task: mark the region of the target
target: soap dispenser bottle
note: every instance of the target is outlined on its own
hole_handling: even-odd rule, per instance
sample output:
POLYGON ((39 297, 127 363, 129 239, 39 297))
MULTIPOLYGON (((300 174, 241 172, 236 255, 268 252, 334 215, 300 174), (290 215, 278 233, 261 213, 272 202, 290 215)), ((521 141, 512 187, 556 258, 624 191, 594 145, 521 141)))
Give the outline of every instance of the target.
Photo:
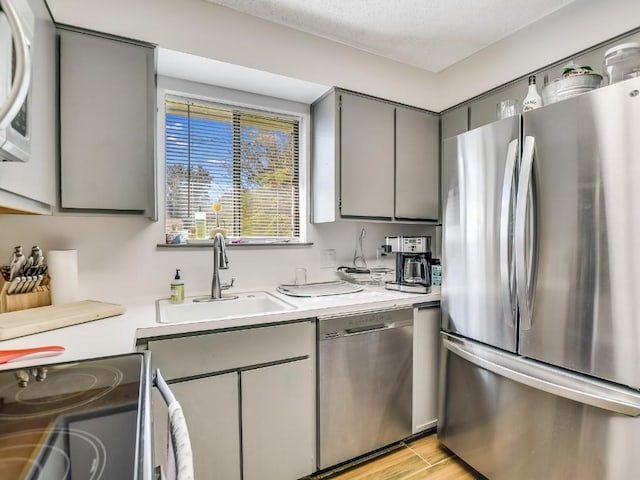
POLYGON ((174 278, 171 283, 171 291, 170 302, 173 304, 178 304, 184 302, 184 284, 180 276, 180 270, 176 268, 176 272, 174 278))

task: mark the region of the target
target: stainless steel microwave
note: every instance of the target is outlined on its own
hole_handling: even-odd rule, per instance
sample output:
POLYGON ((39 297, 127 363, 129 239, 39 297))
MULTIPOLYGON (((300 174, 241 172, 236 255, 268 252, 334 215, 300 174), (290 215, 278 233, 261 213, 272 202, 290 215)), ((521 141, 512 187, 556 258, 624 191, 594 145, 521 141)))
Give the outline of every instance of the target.
POLYGON ((34 14, 26 0, 0 0, 0 161, 28 161, 31 153, 31 114, 30 109, 31 61, 31 52, 34 36, 34 14))

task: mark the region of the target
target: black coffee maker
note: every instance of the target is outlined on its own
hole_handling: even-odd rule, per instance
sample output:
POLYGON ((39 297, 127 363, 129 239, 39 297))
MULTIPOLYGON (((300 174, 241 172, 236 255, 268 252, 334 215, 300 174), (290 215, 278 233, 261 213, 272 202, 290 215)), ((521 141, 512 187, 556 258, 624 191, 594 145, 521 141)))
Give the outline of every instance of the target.
POLYGON ((431 289, 431 237, 427 236, 394 236, 385 238, 385 248, 387 252, 396 254, 396 277, 395 281, 385 283, 387 289, 413 293, 430 293, 431 289))

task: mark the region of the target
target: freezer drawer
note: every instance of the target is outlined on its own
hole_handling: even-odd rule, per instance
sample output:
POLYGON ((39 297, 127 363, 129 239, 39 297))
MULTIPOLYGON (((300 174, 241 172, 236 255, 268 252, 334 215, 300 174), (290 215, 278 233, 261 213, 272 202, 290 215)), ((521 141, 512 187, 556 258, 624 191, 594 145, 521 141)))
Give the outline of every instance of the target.
POLYGON ((444 444, 477 470, 492 480, 509 479, 543 479, 548 480, 573 478, 600 480, 630 478, 640 478, 640 464, 637 460, 637 446, 640 442, 640 394, 636 391, 550 367, 442 333, 442 364, 440 384, 438 437, 444 444))

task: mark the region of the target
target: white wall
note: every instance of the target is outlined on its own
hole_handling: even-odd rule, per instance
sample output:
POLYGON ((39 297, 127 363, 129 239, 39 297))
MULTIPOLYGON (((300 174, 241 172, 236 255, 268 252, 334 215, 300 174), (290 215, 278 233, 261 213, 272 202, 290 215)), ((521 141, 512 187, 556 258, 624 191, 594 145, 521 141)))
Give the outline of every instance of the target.
POLYGON ((429 72, 357 50, 344 45, 281 26, 200 0, 48 0, 55 20, 61 22, 156 43, 162 47, 330 86, 337 86, 400 101, 415 100, 413 104, 426 105, 437 100, 435 77, 429 72))
MULTIPOLYGON (((78 249, 80 294, 82 298, 128 303, 138 298, 161 298, 169 295, 169 284, 177 267, 182 270, 187 295, 203 294, 210 288, 212 269, 212 249, 207 247, 171 249, 156 246, 164 242, 164 126, 160 115, 158 123, 157 144, 158 178, 158 208, 161 220, 154 223, 144 218, 121 216, 83 216, 64 214, 50 216, 0 215, 0 250, 8 261, 15 245, 22 245, 25 252, 37 243, 46 252, 51 249, 78 249)), ((273 286, 294 281, 294 268, 303 267, 308 270, 308 281, 337 280, 336 266, 351 265, 357 237, 362 227, 366 228, 367 234, 364 244, 364 254, 373 261, 376 248, 383 244, 385 235, 431 235, 434 239, 434 252, 439 247, 435 244, 436 232, 434 227, 410 225, 388 225, 380 223, 341 222, 334 224, 306 225, 308 242, 313 242, 313 246, 247 246, 229 247, 230 270, 223 272, 223 281, 228 282, 234 276, 237 291, 273 286), (327 248, 335 250, 336 263, 323 269, 322 254, 327 248)), ((308 158, 309 150, 305 137, 309 135, 309 109, 308 105, 163 77, 158 77, 158 111, 163 112, 165 91, 171 93, 188 93, 205 98, 252 107, 259 106, 284 113, 302 115, 301 145, 307 145, 306 151, 301 152, 301 158, 308 158)), ((303 161, 307 168, 301 175, 308 175, 309 161, 303 161)), ((309 197, 308 189, 302 188, 302 195, 309 197)))
MULTIPOLYGON (((199 0, 48 0, 56 21, 154 42, 164 47, 327 85, 335 85, 438 111, 467 98, 590 45, 635 27, 640 16, 640 3, 633 0, 576 0, 560 20, 543 22, 514 36, 514 41, 500 42, 436 76, 430 73, 266 22, 199 0)), ((46 216, 0 215, 0 250, 8 260, 14 245, 22 244, 26 249, 37 243, 44 249, 75 248, 79 249, 79 271, 82 297, 125 302, 138 296, 166 297, 174 268, 182 268, 189 293, 202 292, 208 288, 212 267, 209 249, 167 250, 155 247, 163 238, 163 223, 135 217, 46 216)), ((350 263, 359 229, 366 224, 368 234, 364 252, 372 256, 375 247, 382 243, 385 235, 435 233, 434 229, 425 227, 341 222, 309 227, 308 237, 314 247, 233 248, 228 252, 232 268, 224 275, 237 277, 238 290, 292 281, 294 267, 309 267, 311 281, 334 276, 334 268, 320 269, 320 259, 323 249, 336 249, 337 264, 350 263)))
MULTIPOLYGON (((163 223, 136 217, 99 217, 0 215, 0 251, 4 262, 8 261, 14 245, 22 245, 26 251, 38 243, 44 250, 78 248, 80 294, 82 298, 128 303, 138 298, 161 298, 169 295, 169 285, 176 267, 182 269, 188 295, 206 292, 210 287, 212 267, 212 254, 209 248, 164 249, 155 247, 164 236, 163 223)), ((228 254, 231 268, 223 273, 223 280, 228 281, 235 276, 238 291, 293 282, 295 267, 308 268, 308 281, 336 279, 335 268, 321 268, 322 249, 336 249, 337 266, 351 264, 356 240, 361 227, 366 226, 367 235, 364 245, 365 255, 372 259, 376 248, 384 242, 384 235, 413 234, 435 234, 433 227, 405 226, 352 222, 310 226, 309 239, 314 246, 282 247, 230 247, 228 254)))
POLYGON ((306 34, 200 0, 47 0, 56 21, 149 41, 166 48, 331 86, 338 86, 439 112, 455 104, 598 43, 640 26, 640 2, 635 0, 576 0, 552 16, 547 17, 453 66, 437 75, 333 42, 306 34))
MULTIPOLYGON (((525 28, 438 74, 439 87, 443 94, 442 107, 447 108, 510 81, 577 53, 583 50, 639 27, 640 23, 640 0, 576 0, 553 15, 544 18, 538 22, 525 28)), ((601 65, 594 65, 594 69, 600 70, 601 65)))

